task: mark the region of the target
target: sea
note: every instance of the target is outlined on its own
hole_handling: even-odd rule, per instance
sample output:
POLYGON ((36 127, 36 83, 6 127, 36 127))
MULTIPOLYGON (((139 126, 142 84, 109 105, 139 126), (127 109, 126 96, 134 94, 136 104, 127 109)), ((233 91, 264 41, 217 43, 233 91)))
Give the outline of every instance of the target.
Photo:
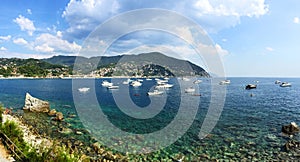
MULTIPOLYGON (((85 138, 81 136, 92 136, 108 148, 124 154, 137 154, 137 156, 150 156, 157 160, 172 159, 179 160, 183 158, 188 161, 209 160, 232 160, 236 161, 245 160, 271 161, 276 160, 298 160, 300 155, 288 152, 284 148, 285 143, 291 139, 300 140, 299 136, 289 137, 282 135, 281 130, 282 126, 294 122, 300 125, 300 78, 239 78, 227 78, 232 82, 227 85, 220 85, 212 82, 212 78, 194 78, 187 79, 179 78, 170 78, 168 82, 174 86, 168 89, 162 89, 163 95, 148 96, 147 91, 152 91, 156 83, 155 79, 149 80, 143 79, 142 86, 134 87, 121 83, 128 78, 74 79, 0 79, 0 101, 6 108, 11 108, 15 111, 20 111, 24 104, 25 94, 29 93, 33 96, 50 102, 51 108, 63 113, 70 129, 85 129, 90 133, 70 134, 63 138, 77 138, 83 140, 87 140, 92 138, 85 138), (110 81, 119 86, 119 89, 108 89, 100 84, 105 80, 110 81), (280 87, 274 80, 279 80, 291 83, 292 87, 280 87), (257 89, 245 90, 246 84, 257 84, 257 89), (196 88, 195 92, 185 94, 184 89, 190 87, 196 88), (222 92, 212 91, 212 87, 222 87, 222 92), (80 92, 77 88, 91 88, 86 92, 80 92), (198 84, 192 83, 195 79, 199 79, 203 81, 198 84)), ((55 131, 56 127, 52 127, 54 133, 48 132, 54 138, 59 138, 60 134, 55 131)))

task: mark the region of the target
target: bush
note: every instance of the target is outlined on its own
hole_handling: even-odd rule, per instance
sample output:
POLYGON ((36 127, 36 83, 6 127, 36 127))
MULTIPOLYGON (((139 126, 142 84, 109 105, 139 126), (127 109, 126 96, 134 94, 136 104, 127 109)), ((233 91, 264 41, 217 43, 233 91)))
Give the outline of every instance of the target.
POLYGON ((51 147, 46 149, 41 146, 40 149, 33 148, 33 147, 28 144, 24 141, 23 134, 22 130, 18 127, 16 123, 11 121, 6 121, 5 123, 1 125, 0 130, 3 133, 19 148, 24 155, 18 152, 19 153, 18 155, 23 159, 18 159, 22 161, 35 162, 75 162, 79 161, 80 157, 79 155, 73 154, 69 154, 69 150, 54 143, 51 147))

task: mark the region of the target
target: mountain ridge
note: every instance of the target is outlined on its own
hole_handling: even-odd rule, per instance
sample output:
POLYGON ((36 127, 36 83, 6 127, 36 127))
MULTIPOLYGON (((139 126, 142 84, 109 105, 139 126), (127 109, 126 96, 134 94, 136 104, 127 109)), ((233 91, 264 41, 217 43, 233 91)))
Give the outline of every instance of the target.
POLYGON ((142 53, 135 55, 130 55, 126 54, 114 56, 98 56, 89 58, 81 56, 69 56, 59 55, 44 59, 38 59, 0 58, 0 75, 5 77, 10 76, 41 77, 52 77, 76 75, 86 75, 98 77, 129 76, 140 76, 144 77, 155 76, 193 76, 210 77, 210 75, 201 67, 188 61, 170 57, 158 52, 152 52, 150 53, 142 53))

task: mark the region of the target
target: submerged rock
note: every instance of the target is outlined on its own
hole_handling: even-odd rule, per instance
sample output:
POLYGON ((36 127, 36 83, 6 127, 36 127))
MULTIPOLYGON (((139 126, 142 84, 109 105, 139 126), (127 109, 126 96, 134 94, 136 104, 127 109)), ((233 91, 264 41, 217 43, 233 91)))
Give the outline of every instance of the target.
POLYGON ((55 109, 53 109, 49 111, 48 115, 51 116, 55 116, 57 112, 55 109))
POLYGON ((287 142, 286 142, 284 146, 285 150, 288 151, 295 151, 299 152, 300 150, 300 142, 299 141, 291 140, 287 142))
POLYGON ((291 124, 283 126, 282 127, 282 133, 284 133, 288 135, 294 135, 300 131, 300 129, 298 125, 294 122, 291 122, 291 124))
POLYGON ((50 106, 49 102, 45 101, 42 100, 31 96, 29 93, 26 93, 25 102, 25 104, 23 108, 24 110, 28 110, 32 112, 44 112, 46 113, 50 111, 50 106))

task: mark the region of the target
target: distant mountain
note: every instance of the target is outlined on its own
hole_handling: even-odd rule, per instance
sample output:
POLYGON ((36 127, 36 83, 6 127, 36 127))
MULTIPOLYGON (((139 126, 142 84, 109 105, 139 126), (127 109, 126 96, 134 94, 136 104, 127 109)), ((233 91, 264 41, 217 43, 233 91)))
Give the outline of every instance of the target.
POLYGON ((0 58, 0 75, 4 77, 13 76, 34 77, 50 77, 55 76, 68 75, 71 73, 70 68, 62 65, 53 64, 43 61, 36 59, 31 59, 33 58, 28 59, 12 58, 0 58))
POLYGON ((149 76, 147 75, 156 76, 186 76, 195 75, 205 77, 211 77, 203 68, 196 65, 188 61, 178 59, 170 57, 158 52, 153 52, 151 53, 143 53, 136 55, 129 55, 109 56, 93 57, 89 58, 81 57, 77 57, 77 61, 75 56, 55 56, 47 59, 43 59, 43 61, 53 64, 58 64, 74 68, 74 64, 76 59, 76 65, 74 71, 79 74, 87 74, 91 73, 97 74, 101 76, 132 76, 136 75, 141 76, 149 76))
POLYGON ((193 76, 210 77, 210 75, 202 68, 188 61, 178 59, 170 57, 158 52, 153 52, 151 53, 144 53, 136 55, 123 55, 115 56, 91 57, 91 58, 71 56, 56 56, 46 59, 42 59, 40 60, 36 59, 0 58, 0 76, 9 77, 7 76, 34 77, 57 77, 73 75, 89 75, 95 77, 100 77, 105 76, 109 77, 114 76, 139 76, 143 77, 152 76, 193 76))

